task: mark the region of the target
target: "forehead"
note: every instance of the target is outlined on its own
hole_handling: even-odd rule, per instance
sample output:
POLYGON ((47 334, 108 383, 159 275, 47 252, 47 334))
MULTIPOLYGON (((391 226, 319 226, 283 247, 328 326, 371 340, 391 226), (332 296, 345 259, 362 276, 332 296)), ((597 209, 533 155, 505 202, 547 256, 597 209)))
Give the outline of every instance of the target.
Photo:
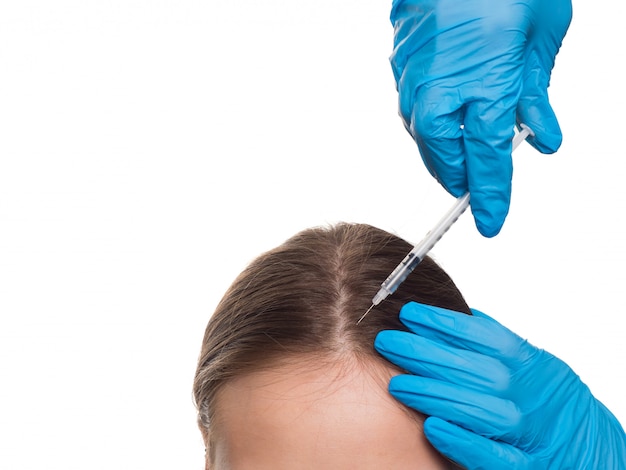
POLYGON ((331 468, 336 469, 358 468, 363 469, 393 468, 398 470, 447 468, 443 460, 426 441, 421 428, 421 419, 393 399, 387 392, 387 381, 395 372, 373 360, 369 363, 334 363, 321 365, 305 361, 245 375, 231 381, 220 391, 216 403, 215 424, 212 434, 214 470, 242 470, 331 468))

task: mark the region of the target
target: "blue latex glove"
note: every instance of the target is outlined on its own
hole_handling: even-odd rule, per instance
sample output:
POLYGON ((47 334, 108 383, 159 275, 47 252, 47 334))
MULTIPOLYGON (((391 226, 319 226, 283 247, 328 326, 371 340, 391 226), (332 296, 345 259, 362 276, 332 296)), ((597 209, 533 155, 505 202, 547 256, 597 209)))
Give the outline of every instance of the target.
POLYGON ((536 134, 529 142, 543 153, 554 153, 560 145, 562 137, 556 117, 548 101, 547 89, 555 58, 571 19, 571 0, 394 0, 391 15, 394 31, 394 49, 391 62, 398 88, 400 112, 406 127, 417 143, 423 160, 431 174, 454 196, 458 197, 469 191, 471 195, 471 206, 478 230, 485 236, 491 237, 499 233, 509 209, 512 176, 511 143, 515 122, 527 124, 536 134))
POLYGON ((489 317, 477 311, 472 316, 415 303, 409 303, 403 307, 399 318, 413 333, 397 331, 381 331, 376 338, 375 347, 386 358, 414 375, 400 375, 392 378, 389 387, 391 394, 406 405, 430 416, 425 422, 424 431, 431 443, 443 454, 468 469, 584 469, 605 470, 626 469, 626 436, 618 421, 591 393, 588 388, 564 362, 550 354, 533 346, 489 317))

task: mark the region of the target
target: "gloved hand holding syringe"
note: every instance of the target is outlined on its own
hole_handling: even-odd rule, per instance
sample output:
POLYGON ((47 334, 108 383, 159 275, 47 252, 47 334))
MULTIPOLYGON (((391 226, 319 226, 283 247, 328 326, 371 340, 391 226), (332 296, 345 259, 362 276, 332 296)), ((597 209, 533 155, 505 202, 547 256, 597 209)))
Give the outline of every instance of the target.
MULTIPOLYGON (((423 240, 414 247, 393 271, 381 285, 380 289, 372 299, 372 304, 368 310, 362 315, 357 324, 361 322, 374 306, 378 305, 390 295, 394 293, 401 284, 456 221, 465 210, 469 207, 470 201, 470 196, 469 192, 457 199, 454 205, 449 211, 425 237, 423 240)), ((520 126, 521 130, 514 137, 512 143, 512 150, 514 150, 529 136, 534 136, 533 131, 527 126, 522 123, 520 126)))

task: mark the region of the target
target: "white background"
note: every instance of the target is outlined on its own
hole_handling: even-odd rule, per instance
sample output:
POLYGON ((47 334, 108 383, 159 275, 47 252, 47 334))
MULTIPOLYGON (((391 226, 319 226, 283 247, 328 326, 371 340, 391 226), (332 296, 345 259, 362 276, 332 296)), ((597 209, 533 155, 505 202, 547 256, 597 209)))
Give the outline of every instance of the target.
MULTIPOLYGON (((343 220, 371 223, 416 243, 454 202, 428 175, 397 114, 396 93, 388 58, 391 51, 390 1, 358 0, 239 0, 115 0, 1 1, 0 6, 0 469, 72 469, 203 468, 203 446, 195 424, 191 386, 204 327, 219 298, 235 276, 252 258, 306 227, 343 220)), ((575 17, 556 64, 550 95, 566 137, 559 153, 542 156, 525 144, 516 152, 513 201, 508 221, 497 239, 482 239, 467 213, 435 248, 434 256, 457 282, 469 303, 567 361, 622 422, 626 421, 624 374, 624 204, 626 200, 624 134, 623 2, 576 2, 575 17)))

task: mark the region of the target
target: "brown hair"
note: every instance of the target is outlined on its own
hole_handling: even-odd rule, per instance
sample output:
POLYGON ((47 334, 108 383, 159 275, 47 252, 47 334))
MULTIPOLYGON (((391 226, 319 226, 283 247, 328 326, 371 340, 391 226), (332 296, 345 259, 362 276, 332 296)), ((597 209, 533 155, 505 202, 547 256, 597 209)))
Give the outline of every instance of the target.
POLYGON ((430 258, 424 259, 394 294, 377 307, 358 326, 356 322, 369 306, 381 283, 412 248, 410 244, 398 237, 368 225, 343 223, 331 227, 309 229, 299 233, 281 245, 257 258, 235 280, 222 299, 206 328, 193 388, 195 401, 199 414, 199 424, 207 443, 208 430, 215 410, 214 401, 221 386, 228 380, 275 364, 282 359, 305 354, 315 354, 321 357, 346 352, 358 357, 379 357, 373 347, 376 334, 383 329, 406 329, 398 319, 398 311, 407 301, 415 301, 471 314, 467 304, 449 276, 430 258))

